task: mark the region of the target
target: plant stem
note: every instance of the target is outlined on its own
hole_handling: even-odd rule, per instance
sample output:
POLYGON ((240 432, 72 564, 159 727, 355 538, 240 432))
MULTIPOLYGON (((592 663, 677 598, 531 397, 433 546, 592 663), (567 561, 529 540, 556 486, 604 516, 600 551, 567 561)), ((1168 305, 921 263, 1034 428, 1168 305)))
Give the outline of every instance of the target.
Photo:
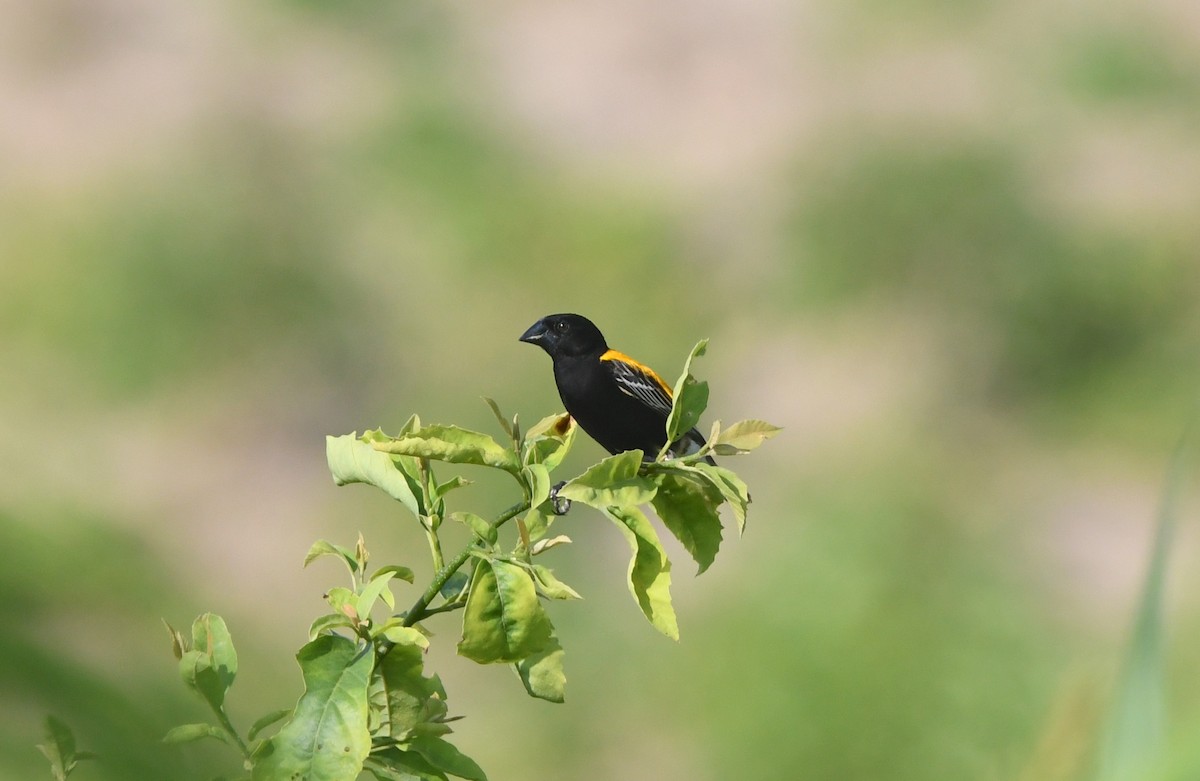
POLYGON ((436 529, 433 528, 431 519, 426 526, 426 534, 432 557, 435 570, 440 570, 444 565, 443 555, 440 543, 436 529))
MULTIPOLYGON (((444 585, 466 562, 470 557, 472 552, 478 548, 474 543, 467 546, 447 564, 439 569, 429 587, 405 614, 402 626, 411 626, 426 617, 428 605, 437 596, 444 585)), ((529 501, 525 500, 506 509, 489 525, 493 528, 498 528, 530 507, 529 501)))
POLYGON ((235 741, 247 760, 251 759, 251 754, 248 747, 238 734, 234 728, 223 708, 212 707, 219 721, 221 726, 226 732, 235 741))
POLYGON ((432 608, 426 608, 424 612, 424 617, 427 618, 433 615, 446 612, 450 612, 465 608, 465 600, 442 604, 432 608))

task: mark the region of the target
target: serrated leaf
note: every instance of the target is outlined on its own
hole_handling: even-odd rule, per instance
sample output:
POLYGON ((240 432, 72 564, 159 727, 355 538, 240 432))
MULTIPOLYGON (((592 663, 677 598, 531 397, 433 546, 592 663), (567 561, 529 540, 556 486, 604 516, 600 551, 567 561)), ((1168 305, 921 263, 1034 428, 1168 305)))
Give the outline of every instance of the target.
POLYGON ((372 743, 367 727, 367 689, 374 658, 369 647, 361 650, 352 642, 337 635, 325 635, 304 646, 297 655, 304 679, 305 691, 298 701, 291 718, 277 734, 261 744, 254 754, 253 780, 258 781, 275 781, 279 779, 304 778, 308 781, 347 781, 357 778, 372 743))
POLYGON ((423 427, 391 441, 373 443, 373 447, 382 452, 443 461, 451 463, 479 465, 502 469, 517 474, 521 465, 515 453, 484 434, 451 425, 435 425, 423 427))
POLYGON ((671 565, 651 524, 642 512, 635 507, 609 507, 604 510, 605 514, 613 520, 626 538, 633 553, 628 570, 628 583, 630 590, 642 611, 655 628, 672 639, 678 639, 678 626, 670 595, 670 573, 671 565))
POLYGON ((456 512, 451 515, 452 519, 466 526, 477 538, 490 545, 494 545, 498 538, 498 531, 487 520, 471 512, 456 512))
POLYGON ((565 653, 556 636, 552 636, 546 647, 516 664, 516 670, 530 696, 552 702, 564 703, 566 678, 563 666, 565 653))
POLYGON ((722 431, 710 440, 714 452, 720 455, 734 455, 746 453, 762 444, 766 440, 776 435, 782 429, 762 420, 750 419, 737 422, 722 431))
POLYGON ((355 553, 347 548, 322 539, 314 542, 306 554, 302 566, 306 567, 313 561, 324 556, 333 556, 338 558, 346 564, 352 575, 359 570, 359 566, 355 553))
POLYGON ((395 609, 394 599, 388 588, 388 583, 395 576, 394 572, 386 571, 365 585, 355 603, 356 611, 360 619, 365 620, 369 615, 376 601, 381 598, 390 608, 395 609))
POLYGON ((448 774, 473 781, 487 781, 487 777, 479 766, 450 743, 438 737, 422 735, 408 741, 409 748, 419 754, 436 768, 448 774))
POLYGON ((710 483, 701 477, 669 472, 656 474, 655 479, 659 487, 652 503, 656 513, 670 532, 676 537, 697 563, 699 569, 697 574, 703 573, 714 561, 722 540, 722 527, 718 509, 724 499, 721 493, 710 483))
POLYGON ((610 506, 633 506, 650 501, 653 497, 657 487, 651 479, 638 475, 638 470, 642 462, 643 453, 639 450, 632 450, 605 458, 565 484, 558 491, 559 497, 577 501, 602 510, 610 506))
MULTIPOLYGON (((405 472, 393 457, 376 448, 392 440, 381 435, 365 443, 351 434, 340 436, 327 436, 327 462, 335 483, 340 486, 352 483, 365 483, 379 488, 402 504, 415 516, 419 517, 424 514, 422 504, 418 498, 422 493, 419 482, 412 475, 405 472)), ((368 432, 365 437, 379 432, 368 432)))
POLYGON ((539 592, 548 598, 560 600, 577 599, 583 598, 569 586, 558 579, 549 568, 541 565, 532 565, 531 570, 539 592))
POLYGON ((213 738, 235 746, 227 734, 216 726, 205 723, 194 723, 177 726, 171 729, 162 739, 164 743, 173 744, 180 744, 208 738, 213 738))
POLYGON ((682 373, 674 386, 672 409, 666 422, 667 442, 675 442, 697 425, 700 417, 707 405, 709 393, 708 383, 695 380, 691 373, 691 364, 694 359, 705 354, 708 340, 703 338, 694 347, 687 359, 682 373))
POLYGON ((254 722, 249 731, 247 736, 250 741, 255 740, 260 733, 267 728, 287 717, 292 713, 292 709, 286 708, 268 713, 254 722))
POLYGON ((515 662, 537 652, 547 643, 552 631, 551 623, 541 607, 531 575, 519 566, 499 560, 482 560, 477 565, 472 580, 463 619, 463 635, 457 653, 479 663, 515 662))

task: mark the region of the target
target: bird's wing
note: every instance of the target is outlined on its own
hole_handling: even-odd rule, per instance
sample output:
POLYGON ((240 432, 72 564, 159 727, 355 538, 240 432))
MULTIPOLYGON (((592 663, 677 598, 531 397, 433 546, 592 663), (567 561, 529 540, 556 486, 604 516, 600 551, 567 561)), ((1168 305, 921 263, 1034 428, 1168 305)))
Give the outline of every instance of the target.
POLYGON ((672 406, 672 393, 670 388, 657 373, 648 367, 615 350, 609 350, 599 357, 609 369, 620 390, 637 399, 647 406, 660 412, 665 416, 670 414, 672 406))

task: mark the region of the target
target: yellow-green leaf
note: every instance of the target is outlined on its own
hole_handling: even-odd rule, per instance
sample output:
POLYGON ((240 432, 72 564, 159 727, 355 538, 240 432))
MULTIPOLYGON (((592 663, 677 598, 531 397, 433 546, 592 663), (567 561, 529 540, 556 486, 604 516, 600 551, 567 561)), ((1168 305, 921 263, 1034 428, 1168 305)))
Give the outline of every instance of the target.
POLYGON ((463 619, 463 637, 457 648, 460 654, 479 663, 516 662, 543 648, 551 635, 552 627, 540 604, 531 575, 522 567, 500 560, 482 560, 477 565, 471 584, 463 619))
POLYGON ((616 524, 626 538, 633 553, 628 570, 628 582, 630 590, 642 611, 655 628, 672 639, 678 639, 678 626, 670 595, 670 573, 671 565, 651 524, 642 512, 635 507, 609 507, 604 511, 616 524))
POLYGON ((722 431, 712 440, 713 451, 719 455, 733 455, 746 453, 762 444, 765 440, 774 436, 783 429, 761 420, 750 419, 737 422, 722 431))
POLYGON ((634 506, 650 501, 657 489, 653 481, 637 474, 642 461, 643 451, 631 450, 605 458, 565 484, 558 492, 559 497, 577 501, 602 510, 610 506, 634 506))
POLYGON ((455 426, 435 424, 423 427, 391 441, 373 443, 374 449, 387 453, 439 460, 451 463, 480 465, 503 469, 515 474, 520 471, 521 464, 515 452, 501 445, 487 435, 455 426))

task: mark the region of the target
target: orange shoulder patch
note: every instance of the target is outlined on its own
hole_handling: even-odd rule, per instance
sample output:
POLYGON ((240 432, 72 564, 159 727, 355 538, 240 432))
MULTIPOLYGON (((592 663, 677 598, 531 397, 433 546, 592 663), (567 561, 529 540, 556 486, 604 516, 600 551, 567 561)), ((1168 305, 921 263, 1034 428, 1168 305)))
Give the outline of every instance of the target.
POLYGON ((668 398, 673 398, 673 392, 670 386, 651 368, 616 350, 610 349, 600 356, 600 361, 618 361, 626 364, 634 368, 655 382, 666 394, 668 398))

